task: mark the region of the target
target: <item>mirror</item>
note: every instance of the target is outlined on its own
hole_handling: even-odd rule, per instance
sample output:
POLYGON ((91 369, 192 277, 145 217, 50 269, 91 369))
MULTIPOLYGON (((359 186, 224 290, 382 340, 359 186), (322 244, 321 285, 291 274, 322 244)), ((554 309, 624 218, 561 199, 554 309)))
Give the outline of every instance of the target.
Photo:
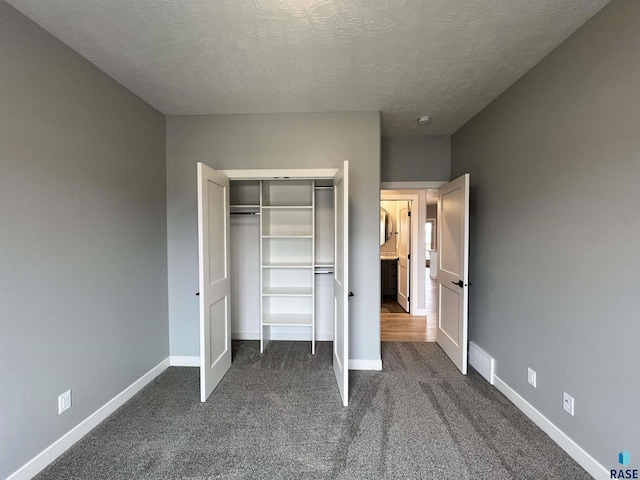
POLYGON ((393 223, 392 219, 390 215, 384 208, 380 208, 380 246, 384 245, 391 237, 393 233, 393 223))

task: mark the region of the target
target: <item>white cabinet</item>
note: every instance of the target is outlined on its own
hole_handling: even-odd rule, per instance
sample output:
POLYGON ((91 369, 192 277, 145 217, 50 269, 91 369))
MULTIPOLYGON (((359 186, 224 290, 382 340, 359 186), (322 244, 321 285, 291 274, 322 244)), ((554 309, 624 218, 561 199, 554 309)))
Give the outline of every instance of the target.
POLYGON ((333 183, 331 179, 305 180, 232 180, 230 189, 231 205, 231 303, 232 337, 242 339, 259 339, 262 353, 269 341, 282 339, 311 341, 311 352, 315 354, 315 340, 333 340, 333 311, 334 201, 333 183))

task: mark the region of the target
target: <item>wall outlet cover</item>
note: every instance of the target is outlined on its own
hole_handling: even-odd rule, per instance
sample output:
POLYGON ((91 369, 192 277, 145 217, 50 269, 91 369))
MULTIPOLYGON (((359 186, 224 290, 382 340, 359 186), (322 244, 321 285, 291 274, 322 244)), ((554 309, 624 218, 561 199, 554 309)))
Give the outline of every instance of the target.
POLYGON ((533 369, 529 368, 528 369, 528 383, 534 387, 535 389, 537 384, 536 379, 536 373, 533 369))
POLYGON ((71 407, 71 390, 69 390, 58 396, 58 413, 61 414, 65 411, 71 407))
POLYGON ((573 416, 574 416, 574 398, 565 392, 563 392, 563 409, 568 413, 573 416))

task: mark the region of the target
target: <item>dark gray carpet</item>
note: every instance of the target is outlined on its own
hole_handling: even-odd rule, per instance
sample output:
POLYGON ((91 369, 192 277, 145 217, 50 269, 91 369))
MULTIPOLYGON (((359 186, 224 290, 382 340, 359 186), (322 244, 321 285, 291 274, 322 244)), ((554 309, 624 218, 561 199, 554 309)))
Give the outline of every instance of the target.
POLYGON ((233 342, 233 366, 206 404, 199 403, 198 368, 170 368, 39 475, 40 479, 381 479, 585 479, 591 477, 508 401, 473 370, 467 377, 460 375, 436 344, 384 342, 382 349, 384 372, 351 372, 350 407, 342 408, 331 365, 331 343, 319 342, 316 355, 311 357, 308 342, 273 342, 261 357, 257 342, 233 342))

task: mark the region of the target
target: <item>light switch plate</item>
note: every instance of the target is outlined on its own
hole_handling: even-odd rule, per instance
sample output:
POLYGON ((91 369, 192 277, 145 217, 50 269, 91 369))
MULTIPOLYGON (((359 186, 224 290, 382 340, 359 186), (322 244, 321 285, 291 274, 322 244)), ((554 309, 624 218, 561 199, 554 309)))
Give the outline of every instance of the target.
POLYGON ((69 390, 58 396, 58 413, 60 414, 62 413, 71 407, 71 390, 69 390))
POLYGON ((563 392, 563 409, 571 415, 574 416, 574 398, 565 392, 563 392))

